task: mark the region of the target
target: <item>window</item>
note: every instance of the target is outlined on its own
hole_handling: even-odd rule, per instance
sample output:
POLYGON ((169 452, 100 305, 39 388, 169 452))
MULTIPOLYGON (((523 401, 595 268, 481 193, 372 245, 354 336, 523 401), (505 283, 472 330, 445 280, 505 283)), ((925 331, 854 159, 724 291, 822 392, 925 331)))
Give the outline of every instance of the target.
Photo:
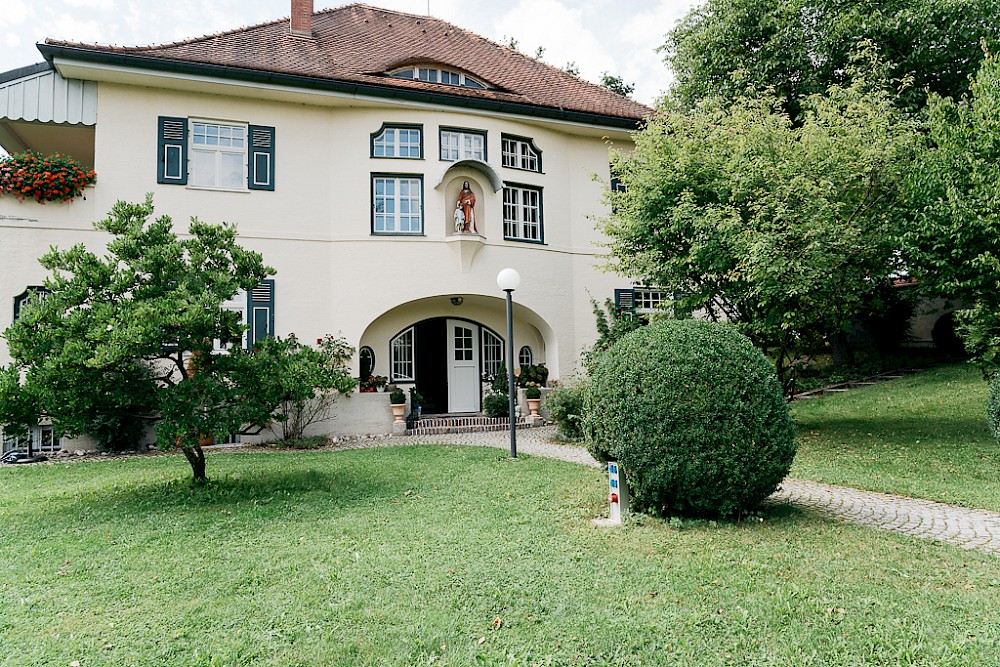
MULTIPOLYGON (((247 327, 245 338, 242 342, 244 349, 251 349, 256 341, 274 335, 274 279, 266 279, 253 288, 249 293, 241 289, 231 298, 223 302, 222 307, 226 310, 238 313, 242 325, 247 327)), ((214 343, 214 351, 219 352, 231 349, 235 344, 224 344, 217 339, 214 343)))
POLYGON ((482 351, 483 375, 485 381, 491 381, 499 372, 503 366, 504 361, 503 342, 497 335, 483 327, 482 332, 482 351))
POLYGON ((503 192, 503 209, 504 235, 505 239, 536 242, 542 242, 541 193, 540 189, 523 186, 505 186, 503 192))
POLYGON ((637 287, 629 289, 615 289, 615 300, 616 308, 621 312, 633 315, 646 315, 656 311, 662 311, 676 318, 690 317, 692 311, 688 308, 683 308, 676 303, 678 299, 691 296, 684 292, 676 292, 672 293, 659 288, 643 287, 637 287))
POLYGON ((661 290, 648 288, 636 288, 634 291, 634 300, 635 312, 641 314, 649 313, 660 308, 669 298, 667 294, 661 290))
POLYGON ((431 67, 408 67, 389 74, 394 78, 420 81, 476 89, 488 89, 486 84, 464 73, 431 67))
POLYGON ((372 348, 364 345, 359 351, 359 375, 362 380, 364 380, 370 377, 374 371, 375 367, 375 354, 372 348))
POLYGON ((530 347, 524 345, 519 352, 519 366, 528 366, 532 365, 533 361, 533 355, 530 347))
POLYGON ((157 183, 235 191, 256 190, 274 190, 274 147, 275 127, 171 117, 158 117, 158 156, 157 183))
POLYGON ((390 382, 415 380, 414 359, 414 330, 411 326, 391 340, 390 345, 390 382))
POLYGON ((189 184, 196 187, 240 190, 246 188, 246 128, 242 126, 234 126, 193 122, 191 130, 191 140, 189 184))
POLYGON ((4 453, 12 450, 27 451, 30 446, 33 453, 46 452, 55 452, 61 450, 61 438, 57 437, 52 426, 36 426, 28 429, 28 434, 19 437, 5 436, 2 443, 2 449, 4 453))
POLYGON ((534 146, 531 140, 506 135, 502 135, 502 165, 506 167, 537 172, 541 172, 541 161, 540 152, 534 146))
POLYGON ((372 175, 373 216, 372 231, 377 234, 422 234, 422 177, 417 176, 372 175))
POLYGON ((485 143, 486 137, 485 132, 470 130, 440 129, 440 159, 444 161, 455 161, 467 159, 474 159, 486 162, 486 154, 485 143))
POLYGON ((391 125, 383 125, 379 132, 373 134, 371 156, 375 158, 399 158, 422 159, 422 130, 420 126, 391 125))
MULTIPOLYGON (((245 290, 240 289, 234 296, 222 303, 222 308, 225 310, 238 313, 240 322, 244 326, 248 324, 247 313, 248 302, 247 299, 247 294, 245 290)), ((234 343, 224 343, 217 338, 214 342, 214 351, 219 352, 226 351, 236 346, 234 343)))
POLYGON ((45 298, 49 293, 44 287, 36 286, 29 286, 20 294, 14 297, 13 308, 13 321, 19 319, 22 309, 29 305, 45 298))

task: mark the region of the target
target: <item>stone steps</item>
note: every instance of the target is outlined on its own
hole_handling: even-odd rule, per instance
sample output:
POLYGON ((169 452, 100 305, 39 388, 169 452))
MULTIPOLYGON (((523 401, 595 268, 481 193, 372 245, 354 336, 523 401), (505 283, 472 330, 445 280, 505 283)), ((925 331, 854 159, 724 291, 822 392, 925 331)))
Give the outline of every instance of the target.
MULTIPOLYGON (((443 416, 437 417, 420 418, 415 428, 405 430, 405 435, 437 435, 453 433, 470 433, 504 431, 509 429, 509 420, 505 418, 492 418, 481 416, 464 416, 454 417, 443 416)), ((517 429, 529 428, 533 425, 524 417, 519 417, 514 424, 517 429)))

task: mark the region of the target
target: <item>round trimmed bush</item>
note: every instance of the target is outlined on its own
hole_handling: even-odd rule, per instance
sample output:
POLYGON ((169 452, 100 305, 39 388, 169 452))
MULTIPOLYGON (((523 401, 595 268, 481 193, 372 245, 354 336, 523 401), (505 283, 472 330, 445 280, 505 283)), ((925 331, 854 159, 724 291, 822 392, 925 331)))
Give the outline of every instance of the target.
POLYGON ((995 372, 990 378, 988 398, 986 404, 986 415, 992 434, 999 444, 1000 442, 1000 372, 995 372))
POLYGON ((789 470, 795 453, 794 427, 773 365, 745 337, 730 326, 698 320, 662 320, 626 335, 595 362, 586 397, 585 426, 590 452, 600 460, 617 459, 628 480, 636 508, 668 515, 733 516, 753 509, 775 490, 789 470))

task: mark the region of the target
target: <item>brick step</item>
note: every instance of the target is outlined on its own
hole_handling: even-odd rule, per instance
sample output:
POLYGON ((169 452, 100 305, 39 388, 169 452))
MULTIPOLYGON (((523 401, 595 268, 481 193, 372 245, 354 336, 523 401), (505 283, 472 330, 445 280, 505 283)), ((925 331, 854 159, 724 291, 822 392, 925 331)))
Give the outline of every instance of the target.
MULTIPOLYGON (((509 420, 502 418, 472 417, 444 417, 423 419, 418 422, 416 428, 406 430, 404 435, 439 435, 453 433, 470 433, 504 431, 509 429, 509 420)), ((515 427, 519 429, 532 427, 523 416, 516 421, 515 427)))

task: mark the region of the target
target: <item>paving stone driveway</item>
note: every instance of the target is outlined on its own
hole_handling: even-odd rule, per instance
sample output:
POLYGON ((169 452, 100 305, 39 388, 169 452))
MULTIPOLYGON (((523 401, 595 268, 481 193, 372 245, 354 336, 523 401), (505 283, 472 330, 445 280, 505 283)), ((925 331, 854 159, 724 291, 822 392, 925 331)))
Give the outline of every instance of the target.
MULTIPOLYGON (((788 478, 767 502, 775 504, 787 504, 824 517, 921 538, 929 539, 1000 555, 1000 513, 964 508, 951 505, 788 478)), ((575 445, 554 443, 550 440, 554 435, 554 427, 518 430, 517 443, 519 453, 552 458, 595 467, 600 466, 584 448, 575 445)), ((426 436, 401 436, 364 440, 341 445, 345 448, 438 443, 509 448, 509 433, 499 432, 454 434, 426 436)))

